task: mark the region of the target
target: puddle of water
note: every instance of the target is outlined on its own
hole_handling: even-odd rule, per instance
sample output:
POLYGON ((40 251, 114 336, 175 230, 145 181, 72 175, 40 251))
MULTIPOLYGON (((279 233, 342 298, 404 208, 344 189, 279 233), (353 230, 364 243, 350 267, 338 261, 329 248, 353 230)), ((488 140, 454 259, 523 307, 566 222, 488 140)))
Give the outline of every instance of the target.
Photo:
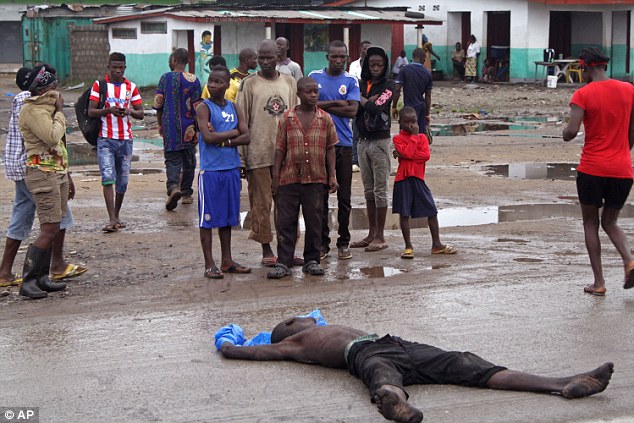
POLYGON ((478 132, 497 131, 504 131, 508 130, 513 131, 538 129, 539 126, 507 123, 492 123, 471 122, 467 123, 446 125, 431 125, 432 134, 435 136, 464 136, 478 132))
POLYGON ((136 145, 137 141, 141 143, 149 144, 156 147, 160 147, 161 151, 163 148, 163 139, 161 138, 135 138, 134 140, 136 145))
POLYGON ((565 163, 512 163, 508 164, 483 166, 483 171, 489 175, 507 177, 513 179, 544 179, 567 180, 575 180, 577 173, 577 164, 565 163))
MULTIPOLYGON (((438 217, 440 228, 490 224, 566 217, 575 218, 581 218, 580 207, 576 204, 525 204, 521 205, 475 207, 461 207, 440 209, 438 217)), ((368 229, 367 212, 365 208, 353 208, 351 212, 350 229, 360 230, 368 229)), ((399 222, 399 215, 388 213, 386 220, 386 229, 393 230, 400 229, 399 222)), ((250 229, 250 214, 247 210, 240 213, 240 228, 247 230, 250 229)), ((634 206, 626 204, 619 215, 624 218, 634 217, 634 206)), ((337 209, 329 209, 330 230, 336 231, 337 209)), ((413 229, 427 228, 427 222, 425 218, 411 220, 411 225, 413 229)), ((498 242, 513 242, 522 243, 527 241, 515 239, 499 239, 498 242)), ((303 220, 300 216, 300 231, 303 232, 305 228, 303 220)))
POLYGON ((471 208, 467 207, 450 208, 439 210, 438 216, 439 227, 447 227, 470 226, 497 223, 498 219, 498 206, 490 206, 488 207, 475 207, 471 208))
POLYGON ((366 267, 352 270, 355 272, 359 272, 369 278, 380 278, 391 277, 406 272, 406 270, 389 267, 375 266, 377 267, 366 267))
MULTIPOLYGON (((581 219, 581 213, 579 205, 575 203, 565 204, 523 204, 502 206, 449 208, 439 210, 438 218, 440 228, 463 226, 470 226, 508 222, 539 220, 555 218, 570 218, 581 219)), ((166 220, 161 219, 147 223, 141 220, 133 224, 134 229, 149 232, 159 231, 168 226, 175 227, 197 227, 197 209, 193 207, 184 214, 170 214, 166 220)), ((367 229, 367 221, 366 210, 362 208, 353 208, 351 215, 351 229, 367 229)), ((240 216, 240 224, 233 229, 240 230, 250 230, 250 215, 248 211, 241 211, 240 216)), ((149 202, 145 207, 148 213, 158 213, 165 208, 162 202, 153 203, 149 202)), ((634 205, 626 204, 621 211, 620 218, 634 218, 634 205)), ((330 209, 329 214, 331 232, 337 230, 336 220, 337 209, 330 209)), ((398 222, 398 216, 388 213, 388 221, 392 220, 392 225, 386 229, 399 229, 398 222)), ((499 238, 497 242, 527 243, 525 239, 499 238)), ((415 219, 416 228, 427 228, 426 219, 415 219)), ((302 233, 305 229, 304 220, 300 218, 299 228, 302 233)), ((98 175, 98 171, 93 171, 94 175, 98 175)), ((158 170, 153 168, 150 172, 158 170)), ((270 224, 274 225, 273 219, 270 224)))
MULTIPOLYGON (((145 175, 165 173, 165 169, 155 168, 132 168, 130 171, 130 175, 145 175)), ((89 176, 100 176, 101 174, 99 170, 82 170, 73 172, 78 175, 89 176)))
POLYGON ((506 118, 511 122, 526 122, 547 123, 555 123, 560 121, 560 118, 556 116, 520 116, 518 117, 506 118))
POLYGON ((98 164, 97 153, 96 148, 86 142, 87 143, 77 143, 79 144, 71 143, 67 144, 67 149, 69 161, 69 165, 73 166, 82 165, 91 165, 98 164))
POLYGON ((498 237, 497 242, 505 242, 522 243, 520 244, 528 243, 529 241, 521 239, 503 238, 499 238, 498 237))

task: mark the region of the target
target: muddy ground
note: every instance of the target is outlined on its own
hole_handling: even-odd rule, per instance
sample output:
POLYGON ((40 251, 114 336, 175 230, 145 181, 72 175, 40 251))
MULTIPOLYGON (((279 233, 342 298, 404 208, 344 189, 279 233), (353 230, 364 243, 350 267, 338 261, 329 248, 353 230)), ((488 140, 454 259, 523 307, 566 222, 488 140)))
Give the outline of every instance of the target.
MULTIPOLYGON (((589 421, 630 417, 634 370, 628 360, 633 344, 631 327, 614 314, 620 310, 629 322, 634 311, 631 293, 621 290, 622 264, 607 238, 603 237, 608 296, 604 299, 584 296, 581 289, 592 277, 585 251, 573 177, 546 174, 536 179, 515 179, 486 171, 486 166, 530 163, 559 164, 557 168, 573 175, 584 137, 565 144, 560 137, 574 85, 550 89, 533 85, 469 85, 444 81, 434 86, 432 126, 456 135, 435 137, 425 178, 438 204, 442 239, 460 250, 456 256, 431 256, 428 229, 413 231, 416 258, 408 262, 399 258, 403 245, 400 232, 392 221, 387 232, 388 249, 373 254, 353 249, 353 259, 342 263, 331 257, 324 262, 326 275, 321 278, 305 276, 296 268, 293 277, 271 282, 260 264, 260 246, 247 239, 248 230, 237 228, 233 233, 233 259, 254 269, 252 275, 228 275, 220 282, 203 278, 203 261, 198 238, 196 205, 179 205, 174 212, 164 211, 165 177, 155 118, 148 115, 135 133, 135 152, 138 156, 121 214, 128 228, 108 235, 100 232, 107 219, 96 164, 72 165, 77 194, 72 206, 76 224, 67 234, 66 253, 70 261, 85 263, 91 270, 68 283, 68 290, 37 302, 20 299, 15 288, 4 291, 0 304, 0 352, 7 358, 4 382, 18 387, 10 400, 34 387, 43 398, 39 403, 53 421, 109 421, 102 415, 135 421, 379 421, 360 384, 344 374, 282 365, 236 364, 221 360, 212 350, 211 338, 216 328, 232 321, 243 325, 251 336, 288 315, 319 307, 331 322, 427 340, 448 347, 471 349, 524 369, 555 374, 575 372, 600 364, 604 356, 619 358, 626 379, 617 379, 609 392, 595 401, 570 403, 519 394, 486 396, 452 388, 416 388, 417 404, 431 413, 431 421, 589 421), (60 382, 74 411, 55 407, 61 394, 50 395, 39 383, 36 371, 19 372, 20 352, 43 366, 51 390, 60 382), (41 357, 67 353, 62 363, 51 366, 41 357), (100 359, 99 363, 78 364, 92 353, 100 359), (76 366, 77 383, 62 368, 76 366), (350 393, 342 396, 331 391, 334 386, 350 393), (278 392, 290 401, 275 401, 278 392), (142 353, 150 362, 138 361, 142 353)), ((357 172, 353 182, 353 241, 364 237, 362 180, 357 172)), ((4 236, 12 207, 13 183, 2 178, 0 182, 0 235, 4 236)), ((0 127, 5 131, 11 99, 4 93, 17 91, 8 76, 0 79, 0 127)), ((629 206, 621 223, 631 241, 634 237, 634 221, 629 206)), ((77 152, 86 144, 74 130, 67 138, 77 152)), ((63 91, 67 103, 73 102, 81 90, 63 91)), ((19 272, 24 257, 22 249, 13 268, 19 272)), ((247 212, 246 184, 243 184, 242 209, 247 212)), ((144 96, 147 109, 152 100, 149 90, 144 96)), ((72 107, 65 110, 72 128, 72 107)))

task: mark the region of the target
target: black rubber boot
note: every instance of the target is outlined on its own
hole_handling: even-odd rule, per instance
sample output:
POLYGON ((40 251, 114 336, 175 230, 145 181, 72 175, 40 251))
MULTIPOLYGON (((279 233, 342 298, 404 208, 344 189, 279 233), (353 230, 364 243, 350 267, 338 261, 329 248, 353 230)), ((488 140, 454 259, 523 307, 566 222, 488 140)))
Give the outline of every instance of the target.
POLYGON ((18 294, 34 299, 39 299, 47 297, 47 293, 38 287, 37 282, 41 270, 41 266, 38 260, 41 260, 41 250, 29 245, 26 255, 23 270, 23 281, 18 294))
POLYGON ((41 265, 41 270, 37 282, 37 286, 44 291, 49 292, 64 290, 66 289, 66 284, 52 281, 49 278, 50 266, 50 262, 52 254, 52 248, 50 248, 46 250, 39 250, 44 252, 43 253, 41 265))

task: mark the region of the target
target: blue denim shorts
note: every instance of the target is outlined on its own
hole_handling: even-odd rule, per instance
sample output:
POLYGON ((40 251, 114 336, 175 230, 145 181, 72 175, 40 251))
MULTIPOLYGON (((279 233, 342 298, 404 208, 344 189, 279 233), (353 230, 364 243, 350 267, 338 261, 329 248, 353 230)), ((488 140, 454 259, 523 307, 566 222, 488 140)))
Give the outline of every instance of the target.
POLYGON ((98 161, 101 174, 101 181, 103 186, 115 184, 115 192, 122 194, 126 192, 131 165, 133 149, 133 140, 120 140, 99 137, 97 140, 97 145, 98 161))
MULTIPOLYGON (((7 229, 7 237, 16 240, 23 241, 29 237, 34 222, 36 206, 33 197, 29 191, 24 180, 19 180, 15 182, 15 196, 10 223, 7 229)), ((61 220, 60 229, 64 230, 72 226, 74 222, 70 206, 68 203, 66 213, 61 220)))

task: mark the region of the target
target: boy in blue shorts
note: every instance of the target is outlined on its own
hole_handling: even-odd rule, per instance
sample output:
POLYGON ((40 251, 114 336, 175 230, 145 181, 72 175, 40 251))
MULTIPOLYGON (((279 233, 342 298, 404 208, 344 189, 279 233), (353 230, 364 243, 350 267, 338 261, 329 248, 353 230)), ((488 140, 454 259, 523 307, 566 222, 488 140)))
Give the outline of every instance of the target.
POLYGON ((400 133, 392 139, 395 149, 393 155, 399 162, 393 190, 393 213, 400 215, 400 224, 405 243, 405 249, 400 256, 405 259, 414 259, 414 252, 410 237, 410 218, 427 217, 428 225, 432 238, 432 254, 455 254, 457 249, 441 243, 439 235, 438 213, 431 193, 424 180, 425 166, 430 157, 429 141, 424 134, 419 134, 419 129, 416 112, 414 108, 407 106, 402 108, 399 114, 400 133))
POLYGON ((207 84, 210 97, 196 107, 197 120, 199 129, 200 163, 200 171, 198 179, 198 202, 200 237, 205 263, 205 277, 213 279, 222 279, 225 273, 250 273, 251 269, 234 262, 231 255, 231 227, 239 224, 241 180, 240 182, 240 158, 236 147, 240 145, 248 145, 250 141, 247 125, 241 110, 235 107, 234 103, 224 98, 225 92, 229 87, 230 77, 228 69, 224 66, 214 66, 210 72, 207 84), (219 269, 215 264, 212 253, 212 228, 218 228, 221 250, 221 264, 219 269))

